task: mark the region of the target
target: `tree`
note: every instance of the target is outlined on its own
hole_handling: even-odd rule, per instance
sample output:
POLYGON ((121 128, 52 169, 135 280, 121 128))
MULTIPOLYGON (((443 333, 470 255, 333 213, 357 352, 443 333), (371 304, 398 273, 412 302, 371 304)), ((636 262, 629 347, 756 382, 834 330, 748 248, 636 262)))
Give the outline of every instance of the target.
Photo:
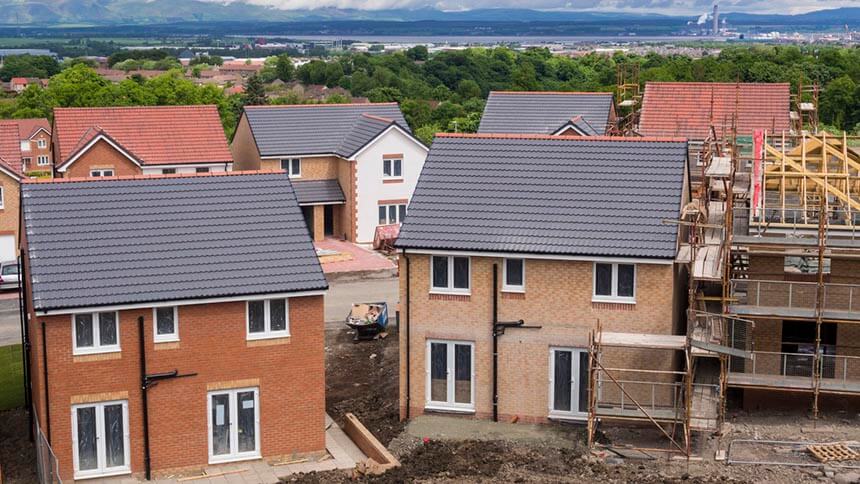
POLYGON ((480 86, 473 80, 469 79, 465 79, 460 81, 457 88, 457 92, 462 99, 478 98, 482 95, 480 86))
POLYGON ((344 76, 344 72, 343 68, 339 62, 331 62, 326 65, 325 74, 325 82, 326 86, 331 87, 337 86, 340 80, 344 76))
POLYGON ((406 54, 409 59, 413 61, 426 61, 429 57, 429 51, 425 45, 417 45, 407 50, 406 54))
POLYGON ((399 102, 402 98, 402 93, 397 88, 389 87, 378 87, 367 92, 366 95, 371 102, 399 102))
POLYGON ((87 107, 107 105, 111 105, 109 100, 103 98, 104 90, 110 83, 86 65, 78 64, 51 78, 48 89, 57 106, 66 107, 87 107))
POLYGON ((248 78, 245 88, 244 101, 244 105, 264 105, 268 104, 268 101, 264 86, 259 76, 255 74, 248 78))
POLYGON ((277 76, 277 78, 285 82, 289 82, 294 78, 295 70, 293 63, 288 54, 284 53, 277 57, 275 68, 277 76))
POLYGON ((434 124, 428 124, 420 127, 414 131, 416 137, 428 146, 432 143, 436 133, 441 131, 438 125, 434 124))
POLYGON ((0 80, 8 81, 14 77, 39 78, 47 78, 57 74, 60 70, 60 65, 52 56, 45 56, 19 55, 21 56, 9 56, 4 58, 2 66, 0 69, 0 80))

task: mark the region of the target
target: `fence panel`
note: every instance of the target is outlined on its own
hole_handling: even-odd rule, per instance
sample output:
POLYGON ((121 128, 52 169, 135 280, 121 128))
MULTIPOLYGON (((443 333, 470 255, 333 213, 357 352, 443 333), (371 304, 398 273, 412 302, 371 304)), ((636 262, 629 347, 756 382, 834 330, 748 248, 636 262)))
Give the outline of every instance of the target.
POLYGON ((40 484, 63 484, 59 474, 59 469, 56 457, 40 427, 39 428, 38 420, 34 420, 34 428, 37 474, 40 484))

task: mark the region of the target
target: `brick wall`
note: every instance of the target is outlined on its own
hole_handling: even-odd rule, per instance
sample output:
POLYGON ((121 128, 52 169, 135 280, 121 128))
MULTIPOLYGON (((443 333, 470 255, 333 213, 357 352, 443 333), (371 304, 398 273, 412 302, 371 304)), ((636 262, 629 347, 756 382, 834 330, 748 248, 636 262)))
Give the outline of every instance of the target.
MULTIPOLYGON (((606 331, 672 334, 677 315, 677 294, 672 290, 676 275, 673 265, 637 265, 636 305, 592 304, 592 262, 536 260, 526 260, 525 294, 502 294, 499 300, 499 320, 504 321, 524 320, 526 325, 540 325, 542 329, 509 329, 499 340, 499 412, 503 419, 517 415, 522 421, 544 421, 548 413, 549 393, 549 351, 553 346, 587 348, 589 332, 599 319, 606 331)), ((471 296, 439 296, 430 294, 429 256, 410 254, 411 295, 407 314, 402 314, 410 326, 411 415, 423 414, 425 401, 426 361, 426 339, 439 339, 473 341, 475 345, 476 413, 479 418, 492 413, 492 272, 494 263, 499 264, 500 287, 502 275, 502 259, 473 257, 471 261, 471 296)), ((672 370, 674 363, 671 351, 655 359, 653 350, 628 349, 607 354, 606 366, 672 370)), ((401 329, 401 416, 405 416, 406 331, 401 329)), ((400 301, 406 301, 406 261, 400 260, 400 301)))
POLYGON ((52 172, 53 168, 53 158, 51 146, 51 136, 44 131, 39 131, 37 135, 30 139, 30 151, 22 153, 24 158, 29 158, 30 162, 25 162, 24 170, 27 172, 52 172), (38 156, 47 156, 49 161, 49 165, 38 165, 38 156), (40 140, 45 142, 46 148, 39 148, 38 144, 40 140))
POLYGON ((261 160, 259 150, 258 150, 246 116, 242 115, 230 146, 231 151, 234 161, 233 169, 236 171, 259 170, 261 167, 261 160))
POLYGON ((64 178, 89 178, 91 169, 114 169, 114 176, 130 176, 142 174, 142 169, 113 147, 103 140, 100 140, 76 160, 75 162, 68 166, 66 172, 58 174, 64 178))
POLYGON ((143 472, 142 415, 138 329, 138 317, 144 318, 148 374, 177 370, 182 374, 197 373, 191 377, 162 381, 148 392, 152 470, 159 475, 178 468, 203 468, 208 462, 207 390, 259 386, 261 453, 264 459, 324 451, 324 353, 323 296, 291 298, 289 308, 291 337, 274 340, 246 341, 244 301, 179 307, 180 342, 153 344, 152 309, 120 311, 120 353, 80 356, 72 355, 71 317, 67 315, 36 317, 31 325, 33 340, 33 390, 41 426, 46 426, 42 372, 40 323, 45 321, 47 330, 49 385, 52 445, 60 464, 62 479, 69 480, 73 477, 71 414, 71 403, 96 399, 100 394, 128 396, 132 472, 143 472))
POLYGON ((17 248, 18 241, 20 208, 20 182, 5 173, 0 172, 0 185, 3 189, 3 207, 0 211, 0 235, 14 235, 17 248))

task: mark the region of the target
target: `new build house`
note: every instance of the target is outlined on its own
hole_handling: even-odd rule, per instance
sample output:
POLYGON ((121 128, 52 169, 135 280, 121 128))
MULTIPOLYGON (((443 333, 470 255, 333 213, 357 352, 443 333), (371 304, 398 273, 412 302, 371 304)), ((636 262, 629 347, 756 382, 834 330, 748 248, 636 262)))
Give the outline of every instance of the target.
MULTIPOLYGON (((674 263, 680 228, 663 220, 676 218, 688 198, 687 145, 684 139, 580 137, 497 134, 439 134, 433 143, 397 243, 400 253, 400 296, 403 321, 400 330, 400 412, 404 419, 427 412, 451 412, 510 421, 585 420, 589 412, 590 336, 599 322, 607 332, 636 334, 638 343, 601 357, 607 367, 644 369, 670 376, 678 362, 671 357, 656 359, 648 341, 681 339, 686 291, 684 275, 674 263)), ((627 391, 661 411, 672 407, 672 396, 679 382, 669 378, 654 385, 629 386, 627 391)), ((606 386, 600 393, 599 405, 625 412, 624 397, 606 386)), ((636 373, 625 373, 624 378, 635 380, 636 373)))
POLYGON ((401 224, 427 154, 427 147, 413 135, 396 103, 266 106, 247 106, 240 119, 232 145, 237 170, 284 170, 288 172, 306 220, 315 240, 331 237, 342 238, 353 242, 368 243, 373 241, 378 226, 401 224))
POLYGON ((73 179, 23 183, 23 249, 30 399, 39 430, 54 451, 62 481, 131 474, 148 477, 206 468, 209 464, 258 459, 274 461, 321 455, 325 448, 324 321, 323 293, 328 288, 286 173, 223 173, 115 179, 73 179))
POLYGON ((43 175, 52 176, 53 160, 51 142, 51 126, 47 118, 31 118, 27 119, 8 120, 3 122, 13 122, 17 124, 20 141, 22 171, 32 176, 43 175))
POLYGON ((8 262, 16 259, 18 252, 20 182, 23 177, 21 147, 18 125, 15 121, 0 121, 0 262, 8 262))
POLYGON ((66 178, 95 177, 185 173, 223 172, 232 170, 233 161, 216 106, 198 106, 162 106, 95 108, 58 108, 54 110, 53 141, 55 158, 54 169, 56 176, 66 178))
POLYGON ((490 91, 478 130, 479 133, 508 133, 576 136, 593 136, 606 134, 616 117, 613 94, 608 92, 540 92, 518 91, 490 91))

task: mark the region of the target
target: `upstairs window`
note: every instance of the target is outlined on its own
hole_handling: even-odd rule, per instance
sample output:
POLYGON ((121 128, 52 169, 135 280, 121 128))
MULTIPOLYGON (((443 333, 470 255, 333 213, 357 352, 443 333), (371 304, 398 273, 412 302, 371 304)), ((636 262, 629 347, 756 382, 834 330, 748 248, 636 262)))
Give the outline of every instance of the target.
POLYGON ((379 225, 386 225, 402 223, 406 215, 406 204, 393 204, 391 205, 379 205, 378 209, 379 219, 379 225))
POLYGON ((174 168, 164 168, 166 169, 162 169, 162 174, 176 174, 176 169, 174 168))
POLYGON ((301 159, 297 158, 289 158, 285 159, 281 159, 281 169, 288 173, 289 177, 301 177, 301 159))
POLYGON ((31 149, 31 145, 29 141, 21 141, 20 146, 21 151, 30 151, 31 149))
POLYGON ((117 311, 109 312, 85 313, 72 315, 73 354, 88 354, 120 351, 119 334, 119 320, 117 311))
POLYGON ((610 263, 594 263, 594 284, 593 301, 604 302, 635 303, 635 264, 610 263))
POLYGON ((247 306, 247 339, 251 340, 260 339, 287 337, 289 336, 289 307, 287 299, 277 299, 248 301, 247 306))
POLYGON ((114 176, 114 170, 112 169, 94 169, 90 171, 90 176, 93 177, 110 177, 114 176))
POLYGON ((432 256, 431 266, 431 291, 438 292, 469 293, 470 289, 470 258, 458 256, 432 256))
POLYGON ((37 144, 38 148, 43 149, 45 149, 47 146, 47 141, 44 139, 39 139, 37 142, 37 144))
POLYGON ((525 260, 520 258, 507 258, 504 263, 504 281, 502 290, 508 292, 524 292, 525 288, 525 260))
POLYGON ((402 159, 383 159, 383 178, 402 178, 402 159))
POLYGON ((154 342, 170 342, 179 340, 178 325, 178 308, 174 306, 170 307, 164 307, 154 308, 153 312, 154 328, 154 342))
POLYGON ((210 172, 210 168, 208 167, 197 167, 195 171, 197 173, 208 173, 210 172))

